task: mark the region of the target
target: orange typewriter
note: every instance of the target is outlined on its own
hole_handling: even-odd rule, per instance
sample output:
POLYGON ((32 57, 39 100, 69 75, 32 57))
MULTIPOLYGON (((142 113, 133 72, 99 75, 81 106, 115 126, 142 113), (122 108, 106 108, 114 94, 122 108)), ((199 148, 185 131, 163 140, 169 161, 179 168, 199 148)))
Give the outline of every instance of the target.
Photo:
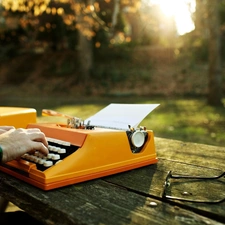
MULTIPOLYGON (((36 123, 33 117, 34 109, 29 109, 13 108, 13 114, 10 125, 11 125, 14 117, 17 124, 17 118, 23 114, 24 122, 27 128, 39 128, 47 137, 49 148, 49 155, 45 156, 38 152, 24 154, 20 159, 10 161, 0 166, 0 170, 5 172, 35 186, 44 190, 49 190, 81 182, 125 171, 156 163, 157 159, 154 143, 154 132, 143 127, 137 127, 140 119, 133 119, 137 113, 144 117, 159 104, 111 104, 95 115, 84 121, 78 118, 61 114, 51 110, 43 110, 41 114, 45 115, 62 116, 67 117, 67 121, 65 124, 53 123, 36 123)), ((3 114, 5 107, 0 107, 0 125, 9 125, 4 122, 4 117, 7 117, 7 113, 3 114)))

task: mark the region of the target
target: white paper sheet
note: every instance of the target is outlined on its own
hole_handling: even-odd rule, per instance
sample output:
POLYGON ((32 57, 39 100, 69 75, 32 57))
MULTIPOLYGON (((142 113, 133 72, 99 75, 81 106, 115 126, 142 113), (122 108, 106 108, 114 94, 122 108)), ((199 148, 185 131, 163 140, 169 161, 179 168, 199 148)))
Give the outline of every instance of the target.
POLYGON ((160 104, 117 104, 113 103, 104 108, 94 115, 85 120, 85 124, 87 124, 89 120, 90 121, 90 125, 94 125, 92 126, 107 128, 123 130, 127 130, 129 125, 134 128, 138 128, 137 127, 144 118, 160 104))

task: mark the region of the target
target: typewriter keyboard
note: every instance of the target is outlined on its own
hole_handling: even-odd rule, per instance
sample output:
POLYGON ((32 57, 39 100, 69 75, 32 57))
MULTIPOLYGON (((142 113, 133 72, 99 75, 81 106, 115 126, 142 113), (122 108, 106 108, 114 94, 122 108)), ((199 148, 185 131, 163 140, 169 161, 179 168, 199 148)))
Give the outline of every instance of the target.
POLYGON ((58 163, 66 157, 75 152, 78 148, 78 147, 73 145, 69 142, 64 141, 57 139, 51 138, 47 138, 48 144, 49 153, 46 157, 46 155, 44 155, 38 151, 36 151, 32 153, 26 153, 21 157, 22 159, 36 164, 38 170, 44 171, 45 170, 57 163, 58 163))

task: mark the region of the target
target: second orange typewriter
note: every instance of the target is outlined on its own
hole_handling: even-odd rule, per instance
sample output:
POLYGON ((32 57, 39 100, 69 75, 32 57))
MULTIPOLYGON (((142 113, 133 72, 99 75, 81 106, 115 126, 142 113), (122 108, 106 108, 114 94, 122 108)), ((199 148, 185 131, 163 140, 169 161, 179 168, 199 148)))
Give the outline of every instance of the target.
POLYGON ((87 123, 86 125, 75 118, 70 117, 66 124, 48 123, 29 123, 26 128, 38 128, 45 133, 48 141, 49 148, 49 152, 48 156, 44 156, 38 151, 31 154, 25 154, 19 159, 11 161, 0 166, 0 170, 5 172, 35 186, 44 190, 49 190, 89 180, 129 170, 156 163, 157 159, 154 143, 154 136, 153 131, 148 130, 144 127, 135 128, 128 126, 126 130, 112 129, 94 126, 87 123))

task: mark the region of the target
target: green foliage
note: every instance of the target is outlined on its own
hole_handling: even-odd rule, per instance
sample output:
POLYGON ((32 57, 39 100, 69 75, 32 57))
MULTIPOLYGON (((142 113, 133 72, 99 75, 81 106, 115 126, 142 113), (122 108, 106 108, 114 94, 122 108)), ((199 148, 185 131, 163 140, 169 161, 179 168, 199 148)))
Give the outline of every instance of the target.
POLYGON ((70 51, 63 54, 63 56, 60 52, 56 52, 53 54, 47 54, 41 58, 41 61, 44 62, 42 73, 39 75, 46 78, 51 78, 64 77, 65 79, 69 77, 72 77, 77 78, 78 74, 77 69, 78 71, 79 66, 78 64, 78 60, 76 60, 76 54, 73 53, 73 51, 70 51))
POLYGON ((19 72, 11 74, 8 74, 6 81, 7 82, 14 85, 18 85, 24 82, 29 76, 29 74, 25 71, 19 71, 19 72))
POLYGON ((144 33, 140 38, 140 45, 147 46, 151 45, 155 43, 157 43, 157 41, 155 41, 153 36, 151 36, 148 34, 144 33))
POLYGON ((6 74, 6 83, 17 85, 24 83, 26 80, 30 75, 30 71, 34 71, 33 70, 36 64, 35 63, 36 59, 37 61, 38 56, 36 55, 28 54, 30 55, 24 55, 24 57, 22 57, 19 55, 14 58, 14 61, 10 61, 11 65, 9 65, 13 68, 6 74))
POLYGON ((136 62, 132 59, 133 49, 132 43, 128 43, 126 44, 122 44, 114 46, 110 48, 100 49, 99 50, 98 54, 95 54, 95 62, 94 69, 91 74, 91 77, 95 83, 97 81, 101 86, 106 88, 106 93, 109 87, 113 85, 120 84, 126 84, 128 83, 131 89, 134 88, 137 81, 142 82, 150 82, 151 78, 150 72, 152 68, 152 64, 149 62, 144 65, 142 60, 140 63, 136 62))
POLYGON ((105 58, 107 54, 109 49, 108 47, 110 43, 109 38, 108 32, 107 31, 103 29, 99 29, 98 32, 96 29, 96 35, 94 36, 92 41, 93 45, 93 51, 94 55, 98 61, 98 59, 103 59, 105 58), (101 45, 97 47, 95 47, 96 43, 98 43, 101 45))
POLYGON ((197 32, 193 31, 180 37, 179 39, 179 43, 180 47, 178 48, 179 50, 179 57, 182 59, 188 58, 189 61, 193 63, 202 62, 207 62, 208 60, 208 39, 207 39, 204 37, 197 34, 195 33, 197 32))
POLYGON ((40 20, 39 25, 40 28, 39 27, 38 33, 36 39, 36 41, 46 42, 47 41, 51 46, 53 50, 56 50, 58 45, 62 42, 66 34, 66 27, 61 16, 57 15, 51 15, 44 13, 43 13, 39 20, 40 20), (41 27, 43 30, 40 29, 41 27))
POLYGON ((199 99, 191 99, 187 100, 183 99, 184 100, 177 100, 161 101, 161 105, 159 108, 158 114, 154 114, 153 123, 158 123, 157 120, 161 121, 160 125, 155 124, 157 128, 156 134, 161 137, 162 133, 164 137, 171 138, 193 142, 198 142, 207 144, 218 145, 223 145, 225 139, 224 134, 225 112, 223 107, 218 107, 218 108, 207 106, 203 100, 199 99))
POLYGON ((92 72, 92 79, 94 80, 98 80, 99 84, 104 87, 106 87, 106 89, 113 84, 119 83, 121 82, 125 82, 126 78, 127 80, 128 74, 126 70, 125 72, 125 68, 122 68, 114 62, 112 62, 105 66, 103 65, 101 66, 100 64, 97 69, 92 72))
POLYGON ((6 29, 2 32, 0 34, 0 44, 1 48, 0 55, 0 59, 11 58, 9 57, 14 57, 17 55, 22 44, 22 41, 26 35, 26 32, 21 28, 23 27, 18 27, 18 28, 10 30, 6 29))
MULTIPOLYGON (((37 46, 45 49, 45 51, 50 50, 54 50, 56 51, 69 48, 75 50, 78 43, 78 29, 84 36, 89 38, 95 34, 89 27, 95 27, 95 20, 90 15, 87 20, 87 5, 81 2, 79 3, 72 1, 52 1, 48 0, 38 1, 21 1, 20 3, 7 0, 0 4, 2 13, 4 16, 4 22, 8 19, 13 21, 11 26, 7 27, 1 32, 5 38, 4 41, 8 39, 10 43, 3 42, 5 46, 14 43, 24 51, 33 51, 37 46), (12 37, 9 36, 10 33, 15 32, 12 27, 18 26, 23 33, 18 33, 12 37)), ((8 53, 11 54, 12 50, 8 53)))
POLYGON ((125 32, 126 23, 125 19, 124 14, 120 12, 119 14, 118 12, 117 19, 117 23, 115 27, 114 26, 115 32, 125 32))
MULTIPOLYGON (((170 99, 160 98, 156 99, 152 98, 151 99, 142 97, 112 97, 108 98, 106 97, 102 98, 98 97, 82 98, 75 98, 71 96, 64 97, 59 95, 56 102, 54 96, 47 96, 43 98, 40 96, 31 96, 24 98, 13 98, 10 96, 7 98, 2 99, 2 105, 11 106, 36 107, 38 114, 38 122, 66 122, 64 118, 52 117, 41 117, 41 110, 44 108, 48 108, 70 115, 85 119, 94 114, 112 102, 117 103, 137 103, 141 104, 156 103, 161 104, 140 123, 142 125, 154 131, 156 137, 162 137, 180 140, 188 142, 193 142, 221 146, 225 146, 225 112, 224 107, 213 107, 207 105, 203 99, 170 99)), ((224 101, 224 105, 225 107, 225 98, 224 101)))
MULTIPOLYGON (((99 62, 102 61, 106 61, 122 60, 127 61, 132 59, 132 52, 134 51, 134 47, 137 46, 137 43, 133 42, 126 42, 119 44, 115 44, 113 45, 108 42, 110 41, 104 41, 100 48, 95 48, 94 51, 95 61, 99 62)), ((98 38, 97 40, 99 40, 98 38)))

